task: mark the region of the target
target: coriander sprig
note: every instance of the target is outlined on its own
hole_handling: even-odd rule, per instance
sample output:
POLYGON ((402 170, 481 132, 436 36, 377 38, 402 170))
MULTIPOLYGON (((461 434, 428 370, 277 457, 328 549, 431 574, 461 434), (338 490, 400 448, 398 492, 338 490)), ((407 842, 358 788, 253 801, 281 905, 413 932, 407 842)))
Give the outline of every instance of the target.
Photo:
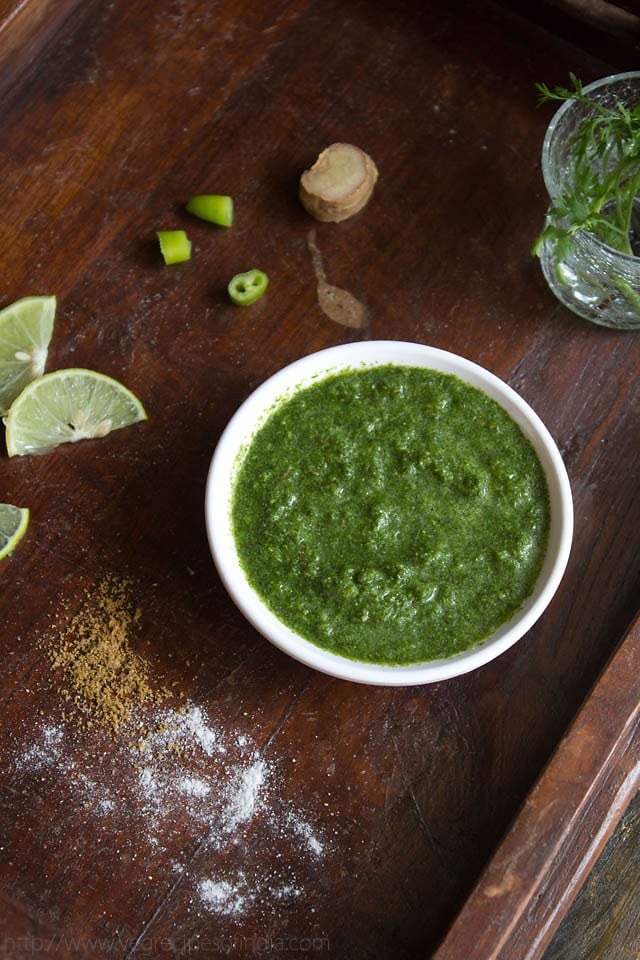
POLYGON ((579 231, 589 232, 608 245, 626 254, 636 255, 632 245, 632 234, 635 202, 640 190, 640 103, 631 108, 617 101, 611 106, 600 103, 585 95, 582 83, 574 74, 570 74, 571 87, 558 86, 552 89, 542 82, 536 85, 541 102, 569 100, 588 105, 591 112, 582 122, 567 144, 569 173, 562 194, 553 198, 546 226, 536 241, 533 252, 539 256, 546 240, 554 244, 556 260, 561 261, 570 249, 572 237, 579 231))

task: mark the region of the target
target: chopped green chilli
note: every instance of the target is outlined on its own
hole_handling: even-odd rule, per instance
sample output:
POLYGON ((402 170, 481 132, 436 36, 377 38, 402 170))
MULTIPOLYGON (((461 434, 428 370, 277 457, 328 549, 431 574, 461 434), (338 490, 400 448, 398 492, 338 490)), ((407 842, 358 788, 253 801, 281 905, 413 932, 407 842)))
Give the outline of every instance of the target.
POLYGON ((187 236, 186 232, 182 230, 172 230, 168 231, 158 231, 157 235, 162 255, 166 265, 182 262, 189 260, 191 256, 191 243, 187 236))
POLYGON ((232 197, 224 195, 197 195, 189 200, 186 206, 186 210, 196 217, 223 227, 231 227, 233 220, 233 202, 232 197))
POLYGON ((247 272, 235 275, 228 284, 228 290, 229 296, 232 302, 237 305, 244 306, 250 305, 259 299, 265 292, 269 282, 266 274, 262 271, 258 269, 254 269, 247 272))

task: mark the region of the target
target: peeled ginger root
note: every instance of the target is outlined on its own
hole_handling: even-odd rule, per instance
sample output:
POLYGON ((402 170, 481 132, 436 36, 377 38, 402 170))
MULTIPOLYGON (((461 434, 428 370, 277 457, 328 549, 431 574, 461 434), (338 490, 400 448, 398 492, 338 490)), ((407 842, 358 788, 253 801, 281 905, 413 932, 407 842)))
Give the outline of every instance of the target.
POLYGON ((325 149, 318 157, 314 165, 303 173, 300 179, 299 194, 301 202, 309 214, 319 221, 330 222, 337 222, 347 219, 360 211, 366 204, 371 196, 378 177, 378 171, 371 157, 359 148, 353 145, 344 143, 334 143, 325 149))

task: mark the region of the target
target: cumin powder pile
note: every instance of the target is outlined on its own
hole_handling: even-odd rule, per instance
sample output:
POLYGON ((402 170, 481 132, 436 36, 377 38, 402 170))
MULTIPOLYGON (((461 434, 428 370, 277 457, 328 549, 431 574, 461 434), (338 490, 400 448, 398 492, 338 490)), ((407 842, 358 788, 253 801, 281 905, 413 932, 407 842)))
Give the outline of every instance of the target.
POLYGON ((53 667, 63 670, 67 687, 62 691, 67 700, 71 700, 89 719, 100 723, 113 733, 117 733, 130 718, 135 710, 146 703, 163 699, 168 692, 155 689, 150 684, 148 665, 131 647, 130 639, 141 613, 131 601, 132 583, 108 575, 86 594, 83 604, 65 629, 49 641, 49 652, 53 667))

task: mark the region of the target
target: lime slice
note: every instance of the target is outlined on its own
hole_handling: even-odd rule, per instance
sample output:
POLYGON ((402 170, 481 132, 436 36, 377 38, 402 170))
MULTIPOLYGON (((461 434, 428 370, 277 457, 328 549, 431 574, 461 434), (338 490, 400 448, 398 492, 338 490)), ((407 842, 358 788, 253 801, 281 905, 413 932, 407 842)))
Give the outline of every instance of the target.
POLYGON ((142 404, 133 393, 117 381, 103 374, 91 370, 72 368, 55 371, 33 380, 14 401, 5 420, 8 456, 45 453, 63 443, 104 436, 112 431, 145 419, 147 415, 142 404))
POLYGON ((52 296, 24 297, 0 311, 0 414, 5 414, 13 401, 30 381, 43 374, 46 362, 49 343, 51 338, 56 307, 56 298, 52 296))
POLYGON ((12 552, 24 535, 28 526, 30 514, 28 508, 20 508, 10 504, 0 503, 0 560, 12 552))

